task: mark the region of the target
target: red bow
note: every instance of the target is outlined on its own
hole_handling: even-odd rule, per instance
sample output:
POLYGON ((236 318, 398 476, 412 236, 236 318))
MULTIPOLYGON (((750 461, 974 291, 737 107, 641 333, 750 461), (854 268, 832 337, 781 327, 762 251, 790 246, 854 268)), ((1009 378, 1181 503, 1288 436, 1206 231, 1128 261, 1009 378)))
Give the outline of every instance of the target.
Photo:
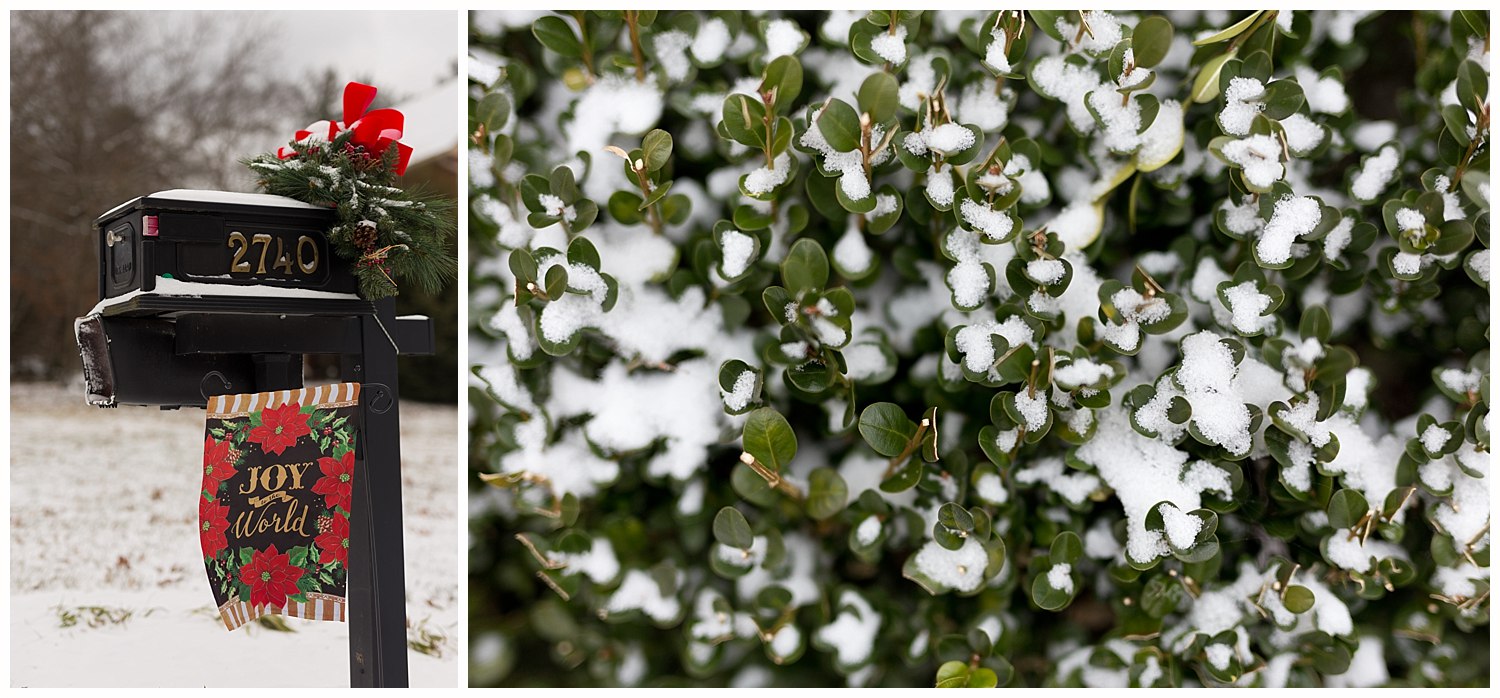
MULTIPOLYGON (((353 147, 362 147, 370 157, 379 158, 393 144, 398 152, 395 175, 405 174, 412 151, 411 147, 399 142, 403 134, 404 115, 395 109, 382 109, 367 111, 375 96, 377 88, 352 81, 346 86, 344 94, 343 121, 320 121, 294 133, 294 143, 330 142, 344 130, 353 131, 349 143, 353 147)), ((278 159, 286 159, 296 155, 296 151, 285 146, 277 150, 278 159)))

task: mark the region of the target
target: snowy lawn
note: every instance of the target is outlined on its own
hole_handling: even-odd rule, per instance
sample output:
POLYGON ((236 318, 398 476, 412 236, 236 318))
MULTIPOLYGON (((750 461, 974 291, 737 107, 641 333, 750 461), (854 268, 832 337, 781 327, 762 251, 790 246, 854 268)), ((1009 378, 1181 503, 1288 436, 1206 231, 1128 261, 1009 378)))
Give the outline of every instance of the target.
MULTIPOLYGON (((85 405, 81 389, 47 384, 12 385, 11 556, 11 680, 13 686, 346 686, 348 682, 347 624, 286 619, 291 633, 254 625, 227 633, 217 616, 200 557, 195 490, 199 484, 204 415, 202 410, 163 411, 139 406, 105 410, 85 405)), ((409 403, 402 406, 403 484, 409 641, 436 649, 409 653, 412 686, 456 686, 458 665, 457 514, 454 509, 457 415, 453 407, 409 403)))

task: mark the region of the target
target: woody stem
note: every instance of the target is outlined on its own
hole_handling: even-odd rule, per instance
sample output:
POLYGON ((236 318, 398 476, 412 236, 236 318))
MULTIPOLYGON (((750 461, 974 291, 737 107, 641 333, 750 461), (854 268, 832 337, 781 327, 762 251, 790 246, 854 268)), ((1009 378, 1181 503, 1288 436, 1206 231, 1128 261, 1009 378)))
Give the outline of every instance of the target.
POLYGON ((624 15, 628 27, 635 67, 636 78, 638 82, 644 82, 646 77, 644 65, 644 58, 641 46, 638 23, 638 11, 625 11, 624 15))

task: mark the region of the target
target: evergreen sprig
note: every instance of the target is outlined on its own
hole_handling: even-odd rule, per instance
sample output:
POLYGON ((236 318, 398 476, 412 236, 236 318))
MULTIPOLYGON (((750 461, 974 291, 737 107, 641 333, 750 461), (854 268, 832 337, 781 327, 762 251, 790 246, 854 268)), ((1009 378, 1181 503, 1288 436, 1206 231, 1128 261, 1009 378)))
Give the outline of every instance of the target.
POLYGON ((262 191, 313 204, 336 207, 339 222, 327 232, 335 255, 353 262, 362 297, 372 300, 397 295, 401 283, 412 283, 433 293, 456 278, 456 260, 448 247, 455 230, 452 215, 455 203, 444 198, 395 186, 396 148, 389 148, 378 158, 371 157, 362 147, 349 145, 354 132, 346 130, 329 142, 290 142, 295 155, 284 160, 269 152, 244 161, 259 177, 257 184, 262 191), (365 222, 374 223, 374 236, 364 238, 356 234, 365 222))

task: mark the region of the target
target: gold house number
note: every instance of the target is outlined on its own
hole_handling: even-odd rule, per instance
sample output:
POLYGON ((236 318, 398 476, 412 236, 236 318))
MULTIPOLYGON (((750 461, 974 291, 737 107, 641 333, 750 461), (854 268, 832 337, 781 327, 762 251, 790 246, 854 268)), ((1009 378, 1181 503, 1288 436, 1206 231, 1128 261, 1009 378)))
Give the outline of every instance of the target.
POLYGON ((281 238, 262 233, 254 234, 248 238, 243 233, 236 231, 229 235, 227 244, 234 252, 230 272, 235 273, 252 273, 252 264, 246 257, 252 255, 251 246, 259 246, 258 264, 254 273, 263 275, 268 273, 266 264, 268 256, 272 259, 271 270, 281 270, 287 277, 294 274, 294 265, 305 275, 313 275, 317 270, 320 262, 318 246, 314 239, 305 235, 299 237, 294 249, 295 261, 292 254, 288 254, 281 238), (275 244, 275 256, 269 255, 273 240, 275 244))

